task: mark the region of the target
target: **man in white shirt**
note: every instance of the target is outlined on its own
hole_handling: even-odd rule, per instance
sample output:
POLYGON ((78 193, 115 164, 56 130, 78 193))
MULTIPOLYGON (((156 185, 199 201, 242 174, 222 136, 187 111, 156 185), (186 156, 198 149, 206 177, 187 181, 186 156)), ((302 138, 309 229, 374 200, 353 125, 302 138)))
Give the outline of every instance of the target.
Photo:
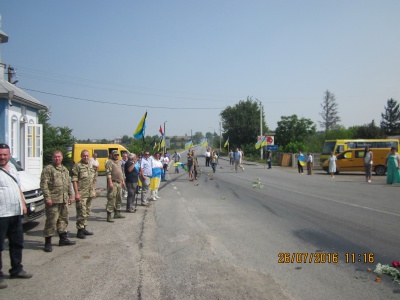
POLYGON ((9 251, 11 263, 10 278, 22 278, 26 279, 32 277, 32 275, 23 270, 22 262, 23 238, 22 215, 27 213, 27 210, 23 193, 20 187, 21 185, 18 173, 14 165, 9 162, 11 155, 9 145, 0 142, 0 289, 5 289, 8 285, 4 283, 1 260, 1 257, 4 245, 5 238, 7 237, 9 242, 9 251))

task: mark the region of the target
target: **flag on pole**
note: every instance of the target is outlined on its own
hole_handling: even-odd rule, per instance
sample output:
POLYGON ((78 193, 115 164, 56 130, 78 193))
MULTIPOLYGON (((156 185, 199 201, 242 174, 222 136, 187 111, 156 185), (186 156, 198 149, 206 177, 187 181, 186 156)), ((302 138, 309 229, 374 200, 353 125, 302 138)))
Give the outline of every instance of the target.
POLYGON ((161 124, 160 127, 159 131, 161 135, 164 135, 163 132, 161 124))
POLYGON ((165 138, 163 134, 161 138, 161 142, 160 145, 161 149, 164 149, 165 145, 165 138))
POLYGON ((185 144, 185 148, 186 150, 189 149, 194 146, 192 140, 190 141, 185 144))
POLYGON ((136 129, 136 130, 133 135, 135 139, 144 138, 146 125, 147 110, 146 112, 139 123, 136 129))
POLYGON ((156 138, 154 138, 151 144, 152 149, 154 150, 155 149, 157 145, 156 138))
POLYGON ((208 146, 208 142, 207 138, 204 138, 201 143, 201 144, 203 147, 207 147, 208 146))
POLYGON ((258 149, 263 146, 266 146, 267 145, 266 138, 264 135, 255 145, 255 148, 258 149))
POLYGON ((229 145, 229 137, 228 137, 224 145, 224 147, 230 146, 229 145))

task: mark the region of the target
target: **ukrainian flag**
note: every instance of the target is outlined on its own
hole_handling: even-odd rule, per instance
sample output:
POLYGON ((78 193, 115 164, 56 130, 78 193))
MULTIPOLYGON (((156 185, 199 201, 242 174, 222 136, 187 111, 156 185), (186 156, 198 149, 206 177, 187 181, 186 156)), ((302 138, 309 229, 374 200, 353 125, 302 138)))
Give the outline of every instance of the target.
POLYGON ((229 136, 224 145, 224 147, 225 147, 229 146, 229 136))
POLYGON ((267 145, 266 138, 265 136, 263 137, 255 144, 255 148, 258 149, 263 146, 266 146, 267 145))
POLYGON ((190 141, 189 142, 185 144, 185 148, 186 150, 189 149, 194 146, 192 140, 190 141))
POLYGON ((203 147, 207 147, 208 145, 208 141, 206 138, 202 140, 202 145, 203 147))
POLYGON ((147 110, 146 112, 139 123, 136 129, 136 130, 133 135, 135 139, 144 138, 146 125, 147 110))

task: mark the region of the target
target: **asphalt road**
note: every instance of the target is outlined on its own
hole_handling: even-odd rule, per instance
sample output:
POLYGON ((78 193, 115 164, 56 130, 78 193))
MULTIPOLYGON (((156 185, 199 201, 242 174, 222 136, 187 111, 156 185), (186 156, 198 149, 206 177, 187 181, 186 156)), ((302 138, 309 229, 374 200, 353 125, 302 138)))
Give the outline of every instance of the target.
MULTIPOLYGON (((52 253, 43 253, 43 218, 25 227, 24 268, 35 274, 30 280, 5 280, 10 287, 0 291, 0 299, 236 299, 399 299, 400 284, 392 282, 386 275, 380 283, 374 281, 375 275, 367 271, 378 263, 389 264, 393 260, 399 260, 400 238, 398 227, 400 219, 399 185, 385 185, 385 177, 373 177, 373 183, 366 183, 362 174, 337 175, 334 180, 320 171, 311 176, 297 174, 295 169, 274 167, 270 170, 258 165, 245 165, 245 171, 234 172, 225 160, 222 160, 215 174, 210 169, 201 165, 202 173, 196 182, 188 182, 187 173, 173 174, 173 167, 167 177, 168 181, 162 184, 159 193, 162 198, 148 208, 138 206, 138 211, 112 224, 105 222, 105 191, 100 189, 100 195, 95 201, 88 228, 96 234, 84 240, 76 239, 74 206, 70 207, 70 237, 78 242, 76 246, 58 247, 54 239, 52 253), (252 188, 257 177, 263 187, 252 188), (358 258, 364 260, 364 252, 371 263, 358 262, 358 258)), ((5 250, 3 256, 3 272, 10 267, 5 250)), ((99 187, 105 189, 105 177, 100 177, 99 187)))

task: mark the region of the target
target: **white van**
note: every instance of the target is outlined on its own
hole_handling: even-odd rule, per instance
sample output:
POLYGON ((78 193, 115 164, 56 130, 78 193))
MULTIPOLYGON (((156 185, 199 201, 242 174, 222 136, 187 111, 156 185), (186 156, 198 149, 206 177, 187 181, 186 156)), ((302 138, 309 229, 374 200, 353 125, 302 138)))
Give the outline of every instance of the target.
POLYGON ((11 157, 10 162, 17 168, 21 183, 21 188, 25 198, 27 209, 27 215, 25 215, 22 221, 24 224, 41 217, 41 216, 45 214, 45 206, 43 194, 42 190, 40 187, 40 180, 39 178, 24 170, 16 160, 11 157))

